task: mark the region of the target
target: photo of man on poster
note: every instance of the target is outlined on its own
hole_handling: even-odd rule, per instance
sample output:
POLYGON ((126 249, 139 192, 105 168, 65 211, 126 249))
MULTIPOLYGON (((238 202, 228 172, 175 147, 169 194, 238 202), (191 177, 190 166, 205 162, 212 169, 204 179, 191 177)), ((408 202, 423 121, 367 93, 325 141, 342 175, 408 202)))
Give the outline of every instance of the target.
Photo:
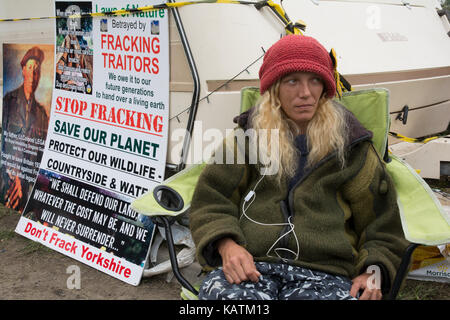
POLYGON ((5 206, 22 212, 27 201, 42 155, 42 149, 46 137, 49 117, 45 107, 36 100, 35 93, 41 78, 41 67, 45 58, 44 51, 37 46, 28 49, 21 59, 20 64, 23 81, 19 87, 6 93, 3 98, 2 139, 2 158, 0 190, 0 199, 4 202, 5 206))

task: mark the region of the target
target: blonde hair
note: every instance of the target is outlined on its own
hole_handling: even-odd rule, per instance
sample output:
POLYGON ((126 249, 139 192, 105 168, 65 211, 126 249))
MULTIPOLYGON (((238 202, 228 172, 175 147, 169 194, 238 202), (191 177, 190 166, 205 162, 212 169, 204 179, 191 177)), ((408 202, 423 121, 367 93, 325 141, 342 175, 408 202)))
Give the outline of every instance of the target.
MULTIPOLYGON (((279 141, 270 141, 271 133, 267 137, 267 143, 263 143, 259 142, 260 153, 264 151, 271 161, 276 161, 279 169, 277 173, 276 178, 280 184, 283 177, 292 178, 295 174, 298 166, 299 152, 294 143, 295 137, 300 133, 298 128, 294 121, 287 117, 281 106, 279 98, 279 92, 280 80, 277 80, 261 97, 252 118, 252 126, 257 133, 260 129, 273 129, 278 130, 279 141), (278 143, 277 155, 269 154, 273 143, 278 143)), ((330 153, 335 152, 342 168, 345 166, 345 154, 346 134, 347 130, 343 108, 336 107, 331 100, 323 96, 319 101, 318 106, 314 115, 307 125, 306 133, 307 143, 309 151, 307 167, 311 168, 330 153)))

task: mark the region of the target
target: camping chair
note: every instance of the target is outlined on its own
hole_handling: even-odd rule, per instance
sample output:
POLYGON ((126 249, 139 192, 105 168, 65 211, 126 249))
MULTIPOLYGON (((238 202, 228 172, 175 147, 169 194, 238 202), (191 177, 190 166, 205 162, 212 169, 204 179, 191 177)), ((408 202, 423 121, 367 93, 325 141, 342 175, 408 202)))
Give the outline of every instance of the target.
MULTIPOLYGON (((403 256, 387 299, 395 299, 402 283, 408 272, 412 253, 417 246, 422 245, 434 246, 450 242, 450 219, 425 181, 410 166, 394 155, 388 153, 387 141, 390 122, 389 111, 389 92, 384 89, 371 89, 367 90, 344 92, 339 102, 349 109, 367 129, 373 132, 373 143, 379 155, 383 156, 388 172, 393 178, 397 193, 402 225, 406 239, 411 242, 403 256)), ((188 292, 183 291, 195 299, 198 294, 197 289, 183 277, 179 270, 171 233, 171 225, 179 216, 188 213, 190 204, 198 178, 205 164, 201 163, 187 168, 174 175, 153 190, 133 201, 132 208, 143 215, 151 216, 155 223, 163 223, 166 233, 170 259, 175 277, 188 292)), ((248 87, 241 90, 241 112, 245 111, 254 105, 259 96, 259 89, 255 87, 248 87)))

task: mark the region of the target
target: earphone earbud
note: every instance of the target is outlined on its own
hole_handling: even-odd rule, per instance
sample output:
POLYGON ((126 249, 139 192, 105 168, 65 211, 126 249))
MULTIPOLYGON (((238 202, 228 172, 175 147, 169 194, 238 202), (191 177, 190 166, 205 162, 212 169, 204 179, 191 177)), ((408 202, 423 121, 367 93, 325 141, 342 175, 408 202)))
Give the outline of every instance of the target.
POLYGON ((248 202, 255 194, 255 193, 252 189, 246 196, 244 199, 245 202, 248 202))

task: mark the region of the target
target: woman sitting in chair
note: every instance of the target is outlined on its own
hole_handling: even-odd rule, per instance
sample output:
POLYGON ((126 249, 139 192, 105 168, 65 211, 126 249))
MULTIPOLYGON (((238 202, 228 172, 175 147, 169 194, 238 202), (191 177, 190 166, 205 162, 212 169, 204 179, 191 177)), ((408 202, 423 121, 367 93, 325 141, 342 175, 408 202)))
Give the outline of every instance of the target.
MULTIPOLYGON (((261 98, 258 105, 234 119, 242 130, 253 130, 258 135, 265 128, 271 138, 265 146, 258 140, 258 146, 270 159, 270 165, 278 167, 277 174, 268 175, 260 163, 208 164, 199 179, 191 205, 190 226, 197 249, 197 256, 204 269, 210 272, 202 282, 199 299, 380 299, 389 289, 407 243, 404 238, 393 184, 379 155, 371 143, 371 135, 345 107, 331 100, 335 96, 336 86, 333 62, 327 50, 312 37, 289 35, 279 40, 267 51, 259 73, 261 98)), ((251 144, 244 147, 233 148, 236 158, 239 150, 245 150, 245 159, 250 159, 251 144)))

